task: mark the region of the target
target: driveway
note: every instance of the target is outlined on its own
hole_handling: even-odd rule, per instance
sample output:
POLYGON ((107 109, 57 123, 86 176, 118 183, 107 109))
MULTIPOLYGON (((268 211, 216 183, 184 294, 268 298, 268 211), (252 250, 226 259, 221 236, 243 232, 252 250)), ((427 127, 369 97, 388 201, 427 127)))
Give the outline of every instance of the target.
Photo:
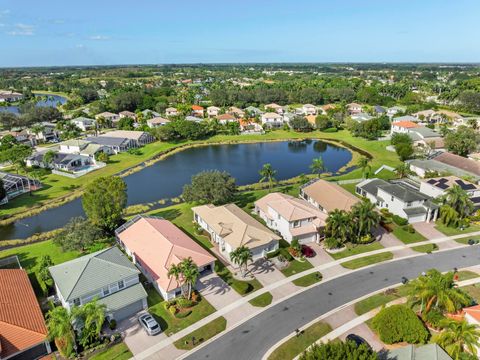
POLYGON ((433 239, 446 237, 446 235, 436 229, 435 228, 435 223, 431 222, 433 223, 419 222, 421 223, 417 223, 413 224, 413 227, 421 234, 425 237, 430 240, 433 239))
POLYGON ((309 243, 311 244, 307 244, 315 251, 315 256, 311 258, 308 258, 308 261, 315 267, 329 263, 334 261, 334 259, 325 251, 323 247, 318 244, 314 243, 309 243))
POLYGON ((341 335, 339 338, 345 340, 346 336, 350 334, 354 334, 359 336, 368 342, 372 349, 378 352, 384 348, 384 345, 376 334, 364 323, 353 328, 346 333, 341 335))
POLYGON ((285 279, 283 273, 276 268, 271 261, 263 259, 259 259, 250 265, 249 268, 250 273, 254 275, 257 280, 264 286, 268 286, 269 285, 285 279))
POLYGON ((206 275, 202 277, 197 281, 196 288, 201 294, 214 308, 218 310, 242 298, 241 296, 219 277, 216 273, 212 272, 211 274, 206 275))

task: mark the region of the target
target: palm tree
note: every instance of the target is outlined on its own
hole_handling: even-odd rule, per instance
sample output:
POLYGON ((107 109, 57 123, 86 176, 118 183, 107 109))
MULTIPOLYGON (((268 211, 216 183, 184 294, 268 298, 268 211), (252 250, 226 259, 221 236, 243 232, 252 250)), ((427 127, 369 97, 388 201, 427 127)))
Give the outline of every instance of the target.
POLYGON ((72 325, 73 321, 72 314, 65 308, 60 306, 52 309, 46 314, 47 326, 49 338, 54 340, 57 347, 63 356, 67 358, 69 357, 72 347, 75 341, 75 333, 72 325))
POLYGON ((350 217, 348 213, 343 210, 336 209, 331 211, 328 216, 326 220, 326 224, 325 231, 328 236, 341 240, 342 243, 346 242, 350 232, 350 217))
POLYGON ((36 124, 31 127, 32 134, 33 133, 37 136, 45 130, 45 126, 41 124, 36 124))
POLYGON ((51 150, 48 150, 44 155, 42 160, 45 167, 47 167, 51 164, 55 157, 55 152, 51 150))
POLYGON ((233 250, 230 254, 230 258, 235 264, 239 266, 242 276, 244 278, 246 273, 248 262, 253 260, 252 255, 250 249, 243 245, 233 250))
POLYGON ((460 219, 462 219, 469 215, 473 210, 474 206, 472 202, 469 197, 468 193, 458 185, 455 185, 447 189, 443 199, 445 204, 446 204, 455 210, 459 215, 460 219))
POLYGON ((181 286, 182 294, 184 293, 183 282, 183 277, 181 265, 171 264, 170 269, 169 267, 167 275, 169 278, 173 276, 175 279, 177 283, 177 286, 181 286))
POLYGON ((193 261, 191 257, 188 258, 183 260, 180 264, 180 266, 185 284, 187 285, 187 299, 190 299, 191 297, 192 290, 200 274, 198 268, 198 267, 193 261))
POLYGON ((371 172, 370 159, 366 157, 362 157, 358 160, 357 165, 361 170, 362 168, 362 175, 364 178, 368 178, 371 172))
POLYGON ((259 172, 259 173, 261 177, 260 182, 268 181, 269 185, 269 190, 270 192, 272 188, 275 181, 276 181, 275 176, 277 172, 277 171, 272 168, 271 164, 267 163, 268 164, 264 164, 262 168, 259 172))
POLYGON ((370 233, 374 227, 378 226, 380 219, 379 214, 375 210, 375 205, 371 203, 367 198, 363 201, 358 203, 353 206, 351 212, 351 216, 354 223, 350 226, 354 225, 355 227, 357 237, 359 238, 370 233))
POLYGON ((84 318, 86 328, 90 328, 93 326, 97 335, 99 335, 105 320, 106 305, 104 304, 98 303, 98 299, 94 297, 94 299, 81 307, 82 314, 84 318))
POLYGON ((447 226, 452 226, 454 227, 458 225, 460 218, 459 214, 455 209, 448 205, 442 205, 440 209, 440 218, 441 222, 447 226))
POLYGON ((310 166, 310 168, 313 174, 317 174, 320 179, 320 177, 321 173, 327 170, 324 164, 323 158, 320 155, 320 157, 313 159, 312 163, 310 166))
POLYGON ((411 173, 410 169, 410 165, 407 163, 403 162, 394 169, 396 170, 394 170, 398 178, 403 178, 407 176, 407 175, 411 173))
POLYGON ((435 341, 437 343, 443 348, 444 348, 451 357, 456 360, 461 359, 461 353, 466 350, 471 354, 477 356, 477 348, 480 344, 479 340, 480 336, 480 331, 475 325, 471 324, 464 320, 460 321, 456 321, 451 319, 446 319, 443 323, 443 330, 437 337, 435 341))

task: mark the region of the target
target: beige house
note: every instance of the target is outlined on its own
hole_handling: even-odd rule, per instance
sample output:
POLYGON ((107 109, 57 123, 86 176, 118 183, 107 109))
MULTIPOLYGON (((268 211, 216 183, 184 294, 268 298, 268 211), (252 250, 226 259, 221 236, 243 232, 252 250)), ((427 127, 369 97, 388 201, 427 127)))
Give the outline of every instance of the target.
POLYGON ((239 247, 244 246, 250 249, 254 261, 263 257, 268 253, 278 249, 280 237, 274 233, 234 204, 229 204, 221 206, 216 206, 209 204, 192 208, 195 222, 207 232, 210 234, 211 241, 217 246, 220 252, 226 260, 231 261, 230 257, 230 253, 239 247))
POLYGON ((166 116, 177 116, 178 114, 178 110, 176 108, 172 107, 167 107, 169 108, 166 108, 165 112, 166 116))
POLYGON ((265 105, 265 109, 268 111, 270 109, 279 114, 283 114, 284 111, 282 106, 279 105, 274 103, 270 103, 272 104, 267 104, 265 105))
POLYGON ((300 197, 304 199, 322 211, 327 214, 333 210, 337 209, 342 210, 349 211, 353 205, 361 201, 360 199, 337 184, 322 179, 318 179, 304 185, 300 190, 300 197))
POLYGON ((217 107, 213 106, 209 106, 208 108, 207 106, 207 113, 208 117, 214 117, 218 115, 221 109, 217 107))

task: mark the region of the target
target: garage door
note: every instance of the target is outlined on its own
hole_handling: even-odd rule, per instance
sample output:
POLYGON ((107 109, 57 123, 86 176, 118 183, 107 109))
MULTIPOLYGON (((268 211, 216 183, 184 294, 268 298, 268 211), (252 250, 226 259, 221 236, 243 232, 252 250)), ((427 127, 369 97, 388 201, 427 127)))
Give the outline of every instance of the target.
POLYGON ((140 300, 127 306, 117 311, 113 314, 114 317, 117 322, 129 317, 142 310, 143 310, 143 304, 142 300, 140 300))

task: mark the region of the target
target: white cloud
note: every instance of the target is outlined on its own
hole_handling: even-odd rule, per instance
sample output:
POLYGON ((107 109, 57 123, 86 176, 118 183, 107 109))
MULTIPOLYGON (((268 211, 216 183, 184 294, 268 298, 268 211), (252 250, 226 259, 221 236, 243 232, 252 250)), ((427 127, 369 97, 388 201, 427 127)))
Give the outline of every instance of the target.
POLYGON ((5 16, 3 15, 8 15, 10 12, 11 11, 7 9, 5 10, 1 10, 0 13, 0 17, 5 16))
POLYGON ((109 36, 101 35, 93 35, 95 36, 90 36, 89 39, 92 40, 101 41, 110 39, 110 37, 109 36))
POLYGON ((34 29, 35 31, 35 27, 32 25, 25 24, 21 23, 18 23, 14 25, 13 30, 12 30, 6 33, 12 36, 31 36, 35 34, 34 29))

